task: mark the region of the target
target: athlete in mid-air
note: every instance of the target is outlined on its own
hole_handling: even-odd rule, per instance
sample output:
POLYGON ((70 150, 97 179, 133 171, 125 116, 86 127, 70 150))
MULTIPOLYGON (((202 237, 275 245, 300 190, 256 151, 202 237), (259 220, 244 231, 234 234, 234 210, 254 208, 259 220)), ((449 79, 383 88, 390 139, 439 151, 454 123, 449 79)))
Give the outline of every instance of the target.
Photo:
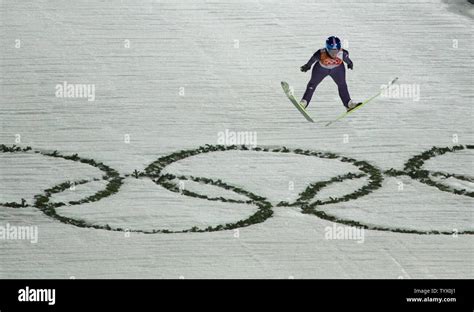
POLYGON ((339 38, 331 35, 326 41, 326 47, 315 52, 308 62, 301 67, 301 71, 305 72, 311 69, 312 64, 316 62, 312 70, 312 75, 302 99, 299 104, 305 108, 309 105, 314 92, 319 83, 328 75, 332 78, 337 85, 339 94, 343 104, 346 108, 348 112, 362 103, 352 102, 347 86, 345 74, 345 67, 343 62, 347 63, 347 67, 352 70, 353 68, 353 63, 349 57, 349 52, 346 50, 341 48, 341 42, 339 38))

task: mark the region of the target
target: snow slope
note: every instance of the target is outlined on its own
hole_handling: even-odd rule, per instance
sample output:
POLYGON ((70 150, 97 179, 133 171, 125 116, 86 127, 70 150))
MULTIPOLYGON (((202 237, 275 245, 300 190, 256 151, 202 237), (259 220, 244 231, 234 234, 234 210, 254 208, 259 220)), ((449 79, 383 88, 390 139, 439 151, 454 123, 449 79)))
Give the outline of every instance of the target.
MULTIPOLYGON (((282 146, 335 153, 370 163, 382 172, 391 168, 402 170, 409 159, 431 148, 473 144, 473 19, 456 13, 451 4, 439 0, 415 1, 252 1, 152 1, 118 0, 103 2, 22 1, 2 0, 0 7, 0 87, 0 144, 25 146, 93 159, 117 170, 124 179, 119 192, 99 201, 57 209, 62 215, 82 219, 94 224, 146 230, 158 228, 185 229, 195 225, 203 227, 241 220, 256 211, 255 205, 212 201, 175 194, 144 177, 137 179, 127 176, 135 170, 141 171, 158 158, 182 150, 217 144, 220 131, 256 132, 259 146, 282 146), (344 39, 355 68, 346 75, 353 99, 366 99, 378 91, 381 85, 398 76, 400 83, 420 86, 420 101, 409 98, 379 98, 352 116, 329 127, 323 125, 343 111, 335 84, 328 78, 319 85, 308 111, 316 122, 308 124, 291 105, 281 90, 280 80, 288 80, 300 97, 310 76, 298 70, 322 44, 326 37, 335 34, 344 39), (95 84, 95 100, 55 97, 55 85, 64 83, 95 84)), ((326 240, 326 229, 335 223, 302 212, 299 207, 275 206, 282 201, 294 201, 309 184, 350 172, 361 172, 354 165, 334 160, 292 154, 227 151, 196 155, 171 164, 163 171, 177 175, 190 175, 221 180, 266 198, 273 206, 273 215, 263 222, 235 230, 201 233, 151 234, 120 232, 75 227, 50 218, 34 207, 14 208, 0 206, 0 225, 37 225, 40 241, 0 240, 0 278, 289 278, 474 278, 473 235, 423 235, 384 231, 366 230, 363 244, 350 239, 326 240)), ((448 193, 405 176, 384 176, 381 187, 366 196, 354 200, 321 206, 324 212, 370 225, 425 231, 474 231, 473 197, 448 193)), ((31 207, 35 194, 68 180, 100 178, 103 173, 85 164, 28 153, 0 153, 0 202, 19 202, 23 197, 31 207)), ((474 177, 472 151, 467 149, 426 160, 426 169, 474 177)), ((76 200, 102 188, 105 182, 96 181, 53 196, 54 201, 76 200)), ((321 197, 343 196, 364 184, 362 179, 332 185, 322 190, 321 197)), ((211 196, 239 197, 215 187, 186 182, 184 186, 211 196)), ((446 184, 472 192, 472 182, 449 178, 446 184)))

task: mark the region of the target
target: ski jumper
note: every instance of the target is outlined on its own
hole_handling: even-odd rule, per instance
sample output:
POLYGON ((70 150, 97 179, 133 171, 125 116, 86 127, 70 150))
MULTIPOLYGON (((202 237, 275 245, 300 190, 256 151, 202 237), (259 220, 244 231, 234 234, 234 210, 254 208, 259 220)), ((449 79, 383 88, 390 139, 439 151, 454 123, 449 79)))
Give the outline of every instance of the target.
POLYGON ((310 59, 307 64, 309 66, 316 62, 315 66, 313 66, 311 78, 304 93, 303 98, 309 104, 316 88, 325 77, 329 75, 337 85, 339 95, 344 106, 346 107, 351 99, 349 93, 345 77, 345 67, 342 62, 346 62, 349 66, 352 62, 349 57, 349 52, 344 49, 340 50, 335 58, 332 58, 325 49, 321 49, 316 51, 310 59))

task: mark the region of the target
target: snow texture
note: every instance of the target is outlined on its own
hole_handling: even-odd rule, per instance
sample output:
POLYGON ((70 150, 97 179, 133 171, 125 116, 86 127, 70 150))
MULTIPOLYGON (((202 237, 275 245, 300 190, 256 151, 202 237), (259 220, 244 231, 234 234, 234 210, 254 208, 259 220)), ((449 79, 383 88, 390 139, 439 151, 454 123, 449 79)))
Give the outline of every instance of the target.
MULTIPOLYGON (((85 220, 94 224, 133 229, 169 228, 175 230, 237 222, 256 212, 257 207, 251 204, 211 201, 182 195, 159 186, 146 177, 135 178, 128 175, 173 152, 216 143, 224 130, 257 133, 257 146, 285 146, 289 148, 334 153, 370 163, 382 172, 391 168, 402 170, 408 159, 432 148, 473 144, 473 27, 472 4, 438 0, 239 1, 235 0, 203 1, 182 0, 178 1, 28 1, 1 0, 0 9, 0 144, 25 146, 93 159, 117 170, 124 179, 118 193, 95 202, 57 208, 59 214, 85 220), (335 85, 328 77, 317 89, 308 110, 316 123, 307 123, 283 94, 279 81, 286 80, 294 87, 297 98, 303 94, 309 75, 298 70, 331 34, 340 36, 355 65, 346 75, 353 100, 364 100, 376 93, 383 84, 398 76, 400 84, 419 87, 419 101, 406 97, 379 97, 364 108, 327 128, 323 125, 344 111, 335 85), (56 85, 65 83, 95 85, 95 100, 55 97, 56 85)), ((335 223, 301 211, 299 206, 276 206, 281 201, 293 202, 309 184, 360 170, 350 163, 301 155, 244 151, 227 151, 196 155, 166 166, 164 173, 216 179, 264 197, 272 204, 273 216, 263 222, 234 230, 201 233, 149 234, 82 228, 58 222, 32 206, 34 196, 64 181, 101 178, 104 173, 89 165, 30 153, 0 153, 0 202, 20 202, 23 197, 29 206, 21 208, 0 206, 0 224, 38 226, 38 244, 23 240, 0 240, 0 278, 449 278, 474 278, 474 235, 423 235, 366 229, 364 241, 325 239, 325 232, 335 223)), ((342 218, 373 225, 424 231, 474 231, 473 197, 448 193, 405 176, 385 177, 380 188, 358 199, 321 206, 321 210, 342 218)), ((474 177, 472 149, 466 149, 427 160, 424 169, 474 177)), ((103 188, 105 182, 99 179, 53 195, 51 202, 79 200, 103 188)), ((348 194, 366 183, 367 177, 332 184, 319 193, 317 199, 348 194)), ((186 181, 184 187, 205 195, 240 199, 244 196, 215 186, 186 181)), ((439 182, 472 192, 472 181, 438 177, 439 182)))

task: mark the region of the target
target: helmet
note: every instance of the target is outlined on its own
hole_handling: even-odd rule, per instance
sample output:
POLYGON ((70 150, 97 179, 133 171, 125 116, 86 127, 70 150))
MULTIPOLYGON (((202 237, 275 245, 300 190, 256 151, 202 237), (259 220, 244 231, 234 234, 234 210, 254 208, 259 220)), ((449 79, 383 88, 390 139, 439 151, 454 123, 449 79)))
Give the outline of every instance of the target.
POLYGON ((327 38, 326 43, 326 48, 327 50, 331 50, 335 49, 340 50, 341 48, 341 42, 339 38, 334 36, 330 36, 332 37, 327 38))

